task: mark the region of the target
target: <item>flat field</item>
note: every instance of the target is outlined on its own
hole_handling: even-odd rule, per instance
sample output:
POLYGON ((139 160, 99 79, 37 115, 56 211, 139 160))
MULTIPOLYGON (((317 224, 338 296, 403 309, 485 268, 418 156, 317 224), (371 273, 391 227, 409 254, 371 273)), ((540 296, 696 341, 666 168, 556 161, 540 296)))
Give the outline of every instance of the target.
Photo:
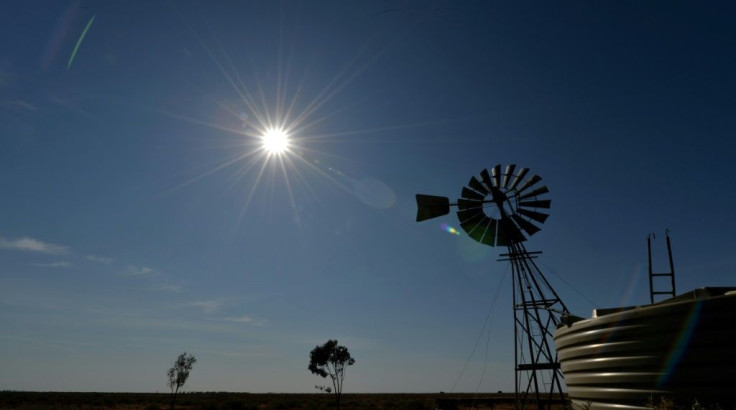
MULTIPOLYGON (((168 410, 171 396, 164 393, 88 393, 32 392, 2 391, 0 395, 0 410, 12 409, 17 410, 50 410, 95 409, 106 410, 110 409, 127 410, 168 410)), ((384 409, 389 410, 418 410, 443 408, 459 410, 470 409, 513 409, 513 394, 456 394, 344 394, 341 409, 350 410, 384 409)), ((284 410, 301 409, 308 410, 335 409, 334 396, 326 394, 262 394, 215 392, 182 393, 178 396, 176 408, 180 410, 284 410)))

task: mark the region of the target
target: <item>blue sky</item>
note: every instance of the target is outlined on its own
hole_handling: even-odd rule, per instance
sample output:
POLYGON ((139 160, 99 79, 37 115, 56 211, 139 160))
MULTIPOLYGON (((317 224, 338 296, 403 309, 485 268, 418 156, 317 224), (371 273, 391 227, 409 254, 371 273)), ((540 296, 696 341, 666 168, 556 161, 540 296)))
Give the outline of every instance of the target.
POLYGON ((530 167, 550 187, 551 217, 526 246, 544 252, 538 261, 571 311, 587 316, 593 308, 647 303, 646 236, 655 231, 655 269, 666 270, 665 229, 672 233, 679 292, 702 286, 733 285, 736 106, 734 6, 727 2, 223 2, 10 1, 0 16, 0 355, 0 389, 86 391, 166 391, 166 370, 183 350, 199 358, 185 389, 202 391, 311 392, 323 381, 306 370, 310 349, 335 337, 357 358, 347 375, 345 392, 513 391, 511 292, 508 266, 495 260, 503 251, 442 230, 442 223, 459 228, 455 214, 418 224, 414 221, 416 192, 457 198, 469 178, 498 163, 530 167), (260 146, 258 132, 269 122, 291 130, 291 149, 281 157, 265 155, 260 146), (471 357, 489 309, 491 335, 471 357))

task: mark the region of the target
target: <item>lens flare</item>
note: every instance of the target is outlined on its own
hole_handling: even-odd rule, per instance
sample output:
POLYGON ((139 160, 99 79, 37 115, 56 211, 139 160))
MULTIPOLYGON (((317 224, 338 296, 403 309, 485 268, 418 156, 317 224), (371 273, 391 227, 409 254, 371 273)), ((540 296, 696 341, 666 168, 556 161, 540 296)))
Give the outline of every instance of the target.
POLYGON ((90 19, 86 25, 78 40, 77 41, 75 46, 69 59, 67 64, 66 69, 69 70, 72 64, 80 46, 86 35, 89 29, 93 23, 96 17, 95 13, 90 19))
POLYGON ((440 227, 441 227, 441 229, 451 234, 456 235, 460 235, 460 232, 455 228, 451 226, 446 223, 442 223, 440 227))

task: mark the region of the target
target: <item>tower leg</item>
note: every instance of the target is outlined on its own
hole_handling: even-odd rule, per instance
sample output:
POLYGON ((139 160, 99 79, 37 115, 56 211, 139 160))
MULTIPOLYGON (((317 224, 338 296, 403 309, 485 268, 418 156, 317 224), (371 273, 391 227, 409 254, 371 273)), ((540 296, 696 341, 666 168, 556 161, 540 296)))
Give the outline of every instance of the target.
POLYGON ((513 281, 513 304, 515 348, 515 388, 517 408, 527 408, 532 405, 539 409, 550 409, 553 405, 564 408, 568 408, 562 389, 563 378, 556 352, 552 343, 553 333, 559 322, 559 314, 568 312, 566 307, 533 260, 539 252, 527 252, 523 245, 515 243, 509 246, 509 253, 505 255, 511 261, 513 281))

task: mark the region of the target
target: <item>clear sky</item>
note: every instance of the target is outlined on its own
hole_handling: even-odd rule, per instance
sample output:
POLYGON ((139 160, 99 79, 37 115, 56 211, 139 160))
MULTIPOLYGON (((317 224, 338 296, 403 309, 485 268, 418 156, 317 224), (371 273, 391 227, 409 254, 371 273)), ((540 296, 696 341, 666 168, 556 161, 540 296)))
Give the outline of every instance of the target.
POLYGON ((186 391, 312 392, 324 381, 307 370, 309 350, 335 337, 357 358, 346 377, 345 392, 513 391, 513 354, 509 267, 496 259, 505 249, 487 247, 442 229, 443 224, 459 228, 455 214, 416 224, 415 193, 457 197, 469 178, 494 165, 515 163, 541 175, 550 190, 551 217, 526 246, 544 252, 538 261, 571 311, 587 317, 593 308, 647 303, 646 236, 655 231, 655 270, 666 270, 665 229, 671 230, 679 292, 702 286, 734 285, 736 209, 736 110, 735 5, 731 2, 624 1, 620 2, 148 1, 4 1, 0 24, 0 389, 83 391, 166 391, 166 371, 181 351, 198 358, 186 391), (290 147, 282 156, 266 154, 258 136, 269 125, 290 131, 290 147), (490 308, 490 337, 480 334, 490 308))

